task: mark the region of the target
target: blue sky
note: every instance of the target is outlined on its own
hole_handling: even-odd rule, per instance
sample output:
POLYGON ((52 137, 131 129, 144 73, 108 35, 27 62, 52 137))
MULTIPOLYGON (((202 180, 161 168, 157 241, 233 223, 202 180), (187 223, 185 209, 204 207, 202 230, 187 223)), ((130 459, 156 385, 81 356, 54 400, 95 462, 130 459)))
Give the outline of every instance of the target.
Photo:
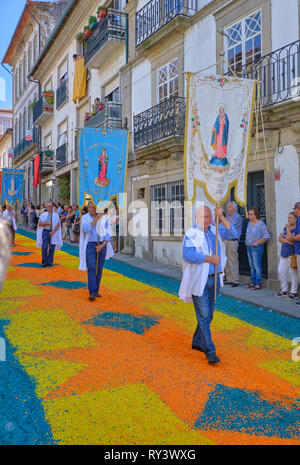
MULTIPOLYGON (((0 18, 0 55, 1 63, 11 39, 25 5, 26 1, 24 0, 0 0, 1 15, 0 18)), ((0 108, 12 108, 12 82, 11 75, 0 66, 0 108)))

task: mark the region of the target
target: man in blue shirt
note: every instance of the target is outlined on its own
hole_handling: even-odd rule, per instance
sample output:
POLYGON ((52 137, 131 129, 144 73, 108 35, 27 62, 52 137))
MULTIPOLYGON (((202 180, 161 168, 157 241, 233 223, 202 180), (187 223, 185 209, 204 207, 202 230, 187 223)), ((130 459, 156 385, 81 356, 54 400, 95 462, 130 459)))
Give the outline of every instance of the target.
MULTIPOLYGON (((292 235, 289 224, 286 225, 287 234, 286 238, 290 241, 294 242, 294 252, 297 257, 297 267, 299 280, 300 282, 300 202, 296 202, 293 209, 296 214, 298 217, 296 226, 295 235, 292 235)), ((300 306, 300 302, 295 302, 297 303, 295 304, 300 306)))
POLYGON ((242 232, 243 220, 241 216, 237 212, 237 206, 236 202, 232 201, 227 204, 227 218, 234 227, 237 233, 237 238, 232 236, 224 241, 226 249, 226 253, 227 259, 225 270, 226 280, 225 284, 231 284, 232 287, 237 287, 239 284, 239 261, 238 250, 240 237, 242 232))
MULTIPOLYGON (((218 249, 218 255, 215 254, 216 244, 215 228, 212 224, 212 215, 210 209, 204 206, 197 209, 196 216, 196 225, 185 233, 183 248, 183 259, 186 263, 180 288, 179 295, 182 300, 193 302, 197 319, 197 326, 193 337, 192 348, 199 351, 204 352, 209 363, 217 363, 221 360, 217 357, 215 347, 211 338, 210 325, 213 318, 214 306, 215 270, 216 265, 218 274, 217 283, 217 293, 219 293, 220 286, 222 283, 222 274, 226 258, 224 252, 224 246, 221 240, 219 240, 218 249)), ((237 233, 233 225, 224 216, 221 207, 216 207, 215 213, 218 217, 220 222, 219 233, 221 239, 226 239, 230 237, 237 237, 237 233)))

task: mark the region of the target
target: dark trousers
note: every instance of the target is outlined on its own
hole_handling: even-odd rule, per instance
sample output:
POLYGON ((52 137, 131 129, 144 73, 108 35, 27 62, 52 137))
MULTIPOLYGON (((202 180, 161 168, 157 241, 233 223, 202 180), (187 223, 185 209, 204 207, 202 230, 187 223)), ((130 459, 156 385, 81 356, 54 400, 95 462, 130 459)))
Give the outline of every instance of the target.
POLYGON ((42 233, 42 264, 45 265, 52 265, 54 257, 55 245, 51 245, 50 243, 51 239, 50 235, 50 231, 44 229, 42 233))
POLYGON ((88 242, 86 250, 86 260, 88 271, 88 287, 90 295, 95 295, 98 293, 100 285, 102 274, 106 253, 106 246, 98 254, 99 255, 98 262, 98 268, 96 271, 97 261, 97 254, 96 249, 97 243, 95 242, 88 242))
MULTIPOLYGON (((214 308, 214 277, 209 276, 203 292, 203 296, 192 296, 193 301, 197 319, 197 326, 193 338, 193 345, 201 348, 206 355, 215 353, 215 347, 212 341, 210 327, 213 318, 214 308)), ((220 281, 218 275, 217 284, 217 295, 219 294, 220 288, 220 281)))

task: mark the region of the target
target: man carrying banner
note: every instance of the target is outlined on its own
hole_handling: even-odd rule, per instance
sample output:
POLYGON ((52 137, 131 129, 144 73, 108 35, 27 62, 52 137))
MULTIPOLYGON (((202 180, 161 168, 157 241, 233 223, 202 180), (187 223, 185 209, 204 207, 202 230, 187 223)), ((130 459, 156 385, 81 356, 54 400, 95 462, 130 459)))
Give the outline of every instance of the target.
POLYGON ((42 248, 42 267, 53 266, 54 254, 55 250, 59 250, 63 244, 62 238, 61 227, 60 219, 58 214, 53 211, 53 204, 50 200, 46 205, 47 211, 42 213, 39 220, 37 234, 37 248, 42 248))
POLYGON ((215 214, 218 218, 220 223, 219 231, 218 252, 218 256, 214 252, 216 249, 216 227, 211 225, 212 221, 212 217, 211 210, 206 206, 200 206, 196 212, 196 224, 186 232, 184 239, 182 260, 183 264, 183 275, 179 292, 180 299, 187 302, 193 302, 195 309, 197 320, 197 326, 193 337, 192 348, 200 351, 204 353, 209 363, 217 363, 221 361, 216 354, 216 350, 211 338, 210 326, 213 318, 214 306, 215 268, 217 265, 217 294, 223 284, 223 273, 226 262, 225 247, 222 240, 233 237, 238 237, 238 234, 233 226, 224 216, 220 206, 215 207, 215 214))
POLYGON ((88 269, 88 280, 89 300, 93 301, 97 297, 101 297, 99 290, 102 274, 105 259, 110 258, 111 254, 107 255, 108 250, 107 246, 111 240, 111 236, 108 235, 105 227, 106 219, 101 223, 99 228, 97 224, 99 220, 101 220, 104 213, 103 209, 97 213, 95 204, 91 201, 88 204, 88 213, 82 217, 81 222, 80 241, 79 250, 80 264, 79 269, 84 271, 88 269), (98 230, 100 233, 98 236, 98 230))

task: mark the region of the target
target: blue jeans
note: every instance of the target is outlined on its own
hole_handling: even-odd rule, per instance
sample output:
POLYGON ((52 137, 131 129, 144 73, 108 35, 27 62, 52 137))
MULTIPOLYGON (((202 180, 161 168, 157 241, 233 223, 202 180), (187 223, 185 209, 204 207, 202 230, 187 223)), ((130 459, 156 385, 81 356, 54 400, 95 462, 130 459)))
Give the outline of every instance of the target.
POLYGON ((100 285, 102 274, 106 253, 106 246, 98 254, 99 255, 98 262, 98 270, 96 270, 97 262, 97 254, 96 249, 97 243, 95 242, 88 242, 86 250, 86 260, 88 271, 88 287, 90 295, 95 295, 98 293, 100 285))
MULTIPOLYGON (((212 341, 211 336, 210 325, 212 321, 213 317, 214 307, 214 277, 208 277, 202 296, 192 296, 193 301, 195 309, 197 320, 197 326, 193 338, 193 346, 196 346, 203 350, 206 355, 209 354, 215 353, 215 347, 212 341)), ((220 281, 218 275, 217 286, 217 295, 219 294, 220 288, 220 281)))
POLYGON ((51 245, 50 242, 51 242, 50 231, 44 229, 42 232, 42 264, 45 265, 52 265, 53 263, 55 249, 55 245, 51 245))
POLYGON ((258 247, 247 246, 247 253, 251 270, 251 282, 252 284, 261 286, 262 282, 262 257, 264 249, 264 244, 260 244, 258 247))

